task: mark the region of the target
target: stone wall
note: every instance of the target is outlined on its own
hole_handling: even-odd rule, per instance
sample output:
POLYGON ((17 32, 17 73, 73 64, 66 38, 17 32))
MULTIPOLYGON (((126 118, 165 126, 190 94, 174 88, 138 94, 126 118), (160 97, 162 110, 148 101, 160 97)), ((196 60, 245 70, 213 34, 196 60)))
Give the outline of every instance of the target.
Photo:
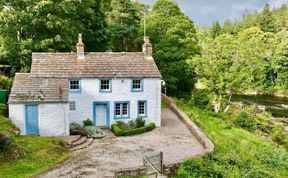
POLYGON ((131 168, 127 169, 123 169, 115 173, 115 177, 126 176, 136 176, 134 177, 141 175, 145 175, 146 173, 146 168, 144 165, 143 167, 131 168))
POLYGON ((162 94, 161 97, 162 101, 167 104, 172 111, 178 116, 191 132, 196 138, 203 146, 204 147, 206 152, 209 153, 214 151, 214 145, 205 135, 200 129, 184 112, 179 109, 169 97, 164 94, 162 94))

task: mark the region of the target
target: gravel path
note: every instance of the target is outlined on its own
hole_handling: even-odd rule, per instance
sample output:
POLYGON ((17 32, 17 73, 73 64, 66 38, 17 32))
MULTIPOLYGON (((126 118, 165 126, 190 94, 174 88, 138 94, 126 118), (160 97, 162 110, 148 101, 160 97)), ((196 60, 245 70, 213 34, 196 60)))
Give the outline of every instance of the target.
POLYGON ((162 151, 164 156, 164 163, 171 163, 180 162, 189 158, 205 154, 204 148, 201 145, 176 115, 170 109, 164 109, 162 112, 162 126, 150 132, 134 136, 126 137, 118 137, 108 144, 94 143, 88 148, 77 152, 74 152, 71 158, 52 170, 40 176, 40 177, 51 178, 61 177, 66 178, 91 177, 95 177, 99 178, 104 177, 113 177, 115 172, 123 168, 131 168, 141 166, 143 163, 143 156, 146 154, 159 151, 162 151))

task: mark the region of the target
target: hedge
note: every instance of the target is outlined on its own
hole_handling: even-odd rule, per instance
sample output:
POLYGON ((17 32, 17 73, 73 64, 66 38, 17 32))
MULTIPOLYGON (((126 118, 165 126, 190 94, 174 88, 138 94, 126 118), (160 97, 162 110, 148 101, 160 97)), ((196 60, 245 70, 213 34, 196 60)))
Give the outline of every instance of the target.
POLYGON ((143 133, 147 131, 150 131, 154 129, 155 127, 155 123, 151 123, 148 125, 143 127, 132 129, 127 130, 123 130, 117 125, 119 124, 113 124, 111 127, 111 129, 116 136, 127 136, 143 133))

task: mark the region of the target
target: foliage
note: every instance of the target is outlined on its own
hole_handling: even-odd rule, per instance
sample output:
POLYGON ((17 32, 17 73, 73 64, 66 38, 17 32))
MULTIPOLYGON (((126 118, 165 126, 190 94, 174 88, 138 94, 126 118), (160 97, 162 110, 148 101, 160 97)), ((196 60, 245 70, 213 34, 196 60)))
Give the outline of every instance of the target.
POLYGON ((118 125, 120 124, 113 124, 111 127, 112 132, 117 136, 127 136, 143 133, 147 131, 150 131, 154 129, 155 127, 155 123, 151 123, 146 126, 137 128, 126 129, 124 130, 118 125))
POLYGON ((66 149, 63 141, 57 138, 51 137, 19 136, 20 130, 7 118, 0 115, 0 126, 1 138, 4 134, 6 138, 9 137, 10 141, 8 149, 0 151, 0 177, 28 177, 33 176, 38 173, 58 163, 69 156, 69 154, 66 149))
POLYGON ((136 128, 144 127, 145 125, 145 120, 142 118, 138 118, 135 120, 136 128))
POLYGON ((9 147, 12 143, 12 142, 9 136, 5 134, 0 132, 0 151, 2 152, 4 150, 8 149, 9 147))
POLYGON ((86 136, 87 134, 86 130, 79 124, 75 122, 71 122, 69 126, 71 136, 72 135, 79 135, 86 136))
POLYGON ((249 131, 254 131, 256 129, 256 125, 257 123, 254 118, 253 118, 246 112, 241 112, 239 116, 235 119, 234 123, 238 126, 249 131))
POLYGON ((4 8, 0 12, 0 38, 1 42, 0 53, 0 63, 5 64, 10 64, 13 68, 14 72, 19 70, 24 72, 29 71, 31 62, 31 52, 54 52, 58 51, 65 52, 75 51, 76 45, 77 34, 82 32, 83 34, 86 51, 105 51, 108 40, 108 35, 107 24, 104 18, 104 14, 100 10, 100 0, 70 1, 54 1, 32 0, 20 0, 16 1, 4 1, 4 8))
MULTIPOLYGON (((196 30, 193 21, 192 21, 180 11, 180 9, 176 3, 169 0, 158 0, 153 7, 151 12, 147 16, 147 33, 150 37, 151 41, 154 46, 153 52, 153 56, 162 75, 166 83, 167 88, 167 92, 174 95, 186 93, 190 93, 193 87, 195 82, 195 78, 194 71, 189 68, 185 61, 186 59, 199 53, 198 40, 197 41, 196 30)), ((138 34, 143 34, 142 32, 138 34)))
MULTIPOLYGON (((111 3, 111 11, 106 11, 106 12, 108 19, 109 29, 112 35, 112 38, 110 42, 110 47, 111 47, 113 51, 137 51, 139 50, 139 46, 133 42, 136 40, 137 36, 138 29, 140 25, 140 14, 138 13, 140 9, 135 8, 136 3, 135 3, 130 0, 112 0, 111 3)), ((139 1, 136 5, 140 5, 139 1)))
POLYGON ((209 104, 210 100, 209 93, 208 91, 203 89, 204 90, 194 90, 192 94, 192 100, 193 104, 199 107, 200 108, 205 109, 209 108, 209 104))
POLYGON ((12 86, 13 80, 12 79, 2 75, 0 75, 0 89, 2 89, 10 91, 10 90, 12 86))
POLYGON ((202 110, 191 106, 189 104, 178 101, 176 102, 185 113, 196 123, 200 126, 208 138, 212 140, 215 146, 215 150, 213 154, 208 155, 201 158, 195 158, 188 161, 181 165, 175 176, 180 178, 191 177, 216 177, 288 177, 288 153, 283 149, 278 147, 272 142, 264 139, 255 133, 252 133, 240 128, 232 127, 227 125, 227 121, 229 121, 233 115, 226 116, 222 114, 217 114, 206 110, 202 110))
POLYGON ((99 128, 95 126, 86 126, 85 129, 87 133, 87 137, 97 139, 105 137, 105 133, 99 128))
POLYGON ((169 108, 168 104, 164 103, 166 102, 161 101, 161 109, 165 109, 169 108))
POLYGON ((83 121, 83 127, 92 126, 94 126, 93 121, 88 118, 87 119, 83 121))
POLYGON ((8 106, 9 105, 5 104, 0 103, 0 115, 7 116, 8 116, 8 106))

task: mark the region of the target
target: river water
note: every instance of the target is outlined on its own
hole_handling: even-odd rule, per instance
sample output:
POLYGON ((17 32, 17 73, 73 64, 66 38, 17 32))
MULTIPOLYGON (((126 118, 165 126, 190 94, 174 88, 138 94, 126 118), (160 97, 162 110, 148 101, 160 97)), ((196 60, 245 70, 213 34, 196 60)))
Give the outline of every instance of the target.
POLYGON ((288 98, 284 98, 271 96, 257 95, 253 95, 249 96, 245 95, 233 95, 231 99, 232 102, 241 102, 245 104, 248 104, 260 106, 264 106, 266 110, 267 111, 271 112, 274 117, 288 118, 288 98))

